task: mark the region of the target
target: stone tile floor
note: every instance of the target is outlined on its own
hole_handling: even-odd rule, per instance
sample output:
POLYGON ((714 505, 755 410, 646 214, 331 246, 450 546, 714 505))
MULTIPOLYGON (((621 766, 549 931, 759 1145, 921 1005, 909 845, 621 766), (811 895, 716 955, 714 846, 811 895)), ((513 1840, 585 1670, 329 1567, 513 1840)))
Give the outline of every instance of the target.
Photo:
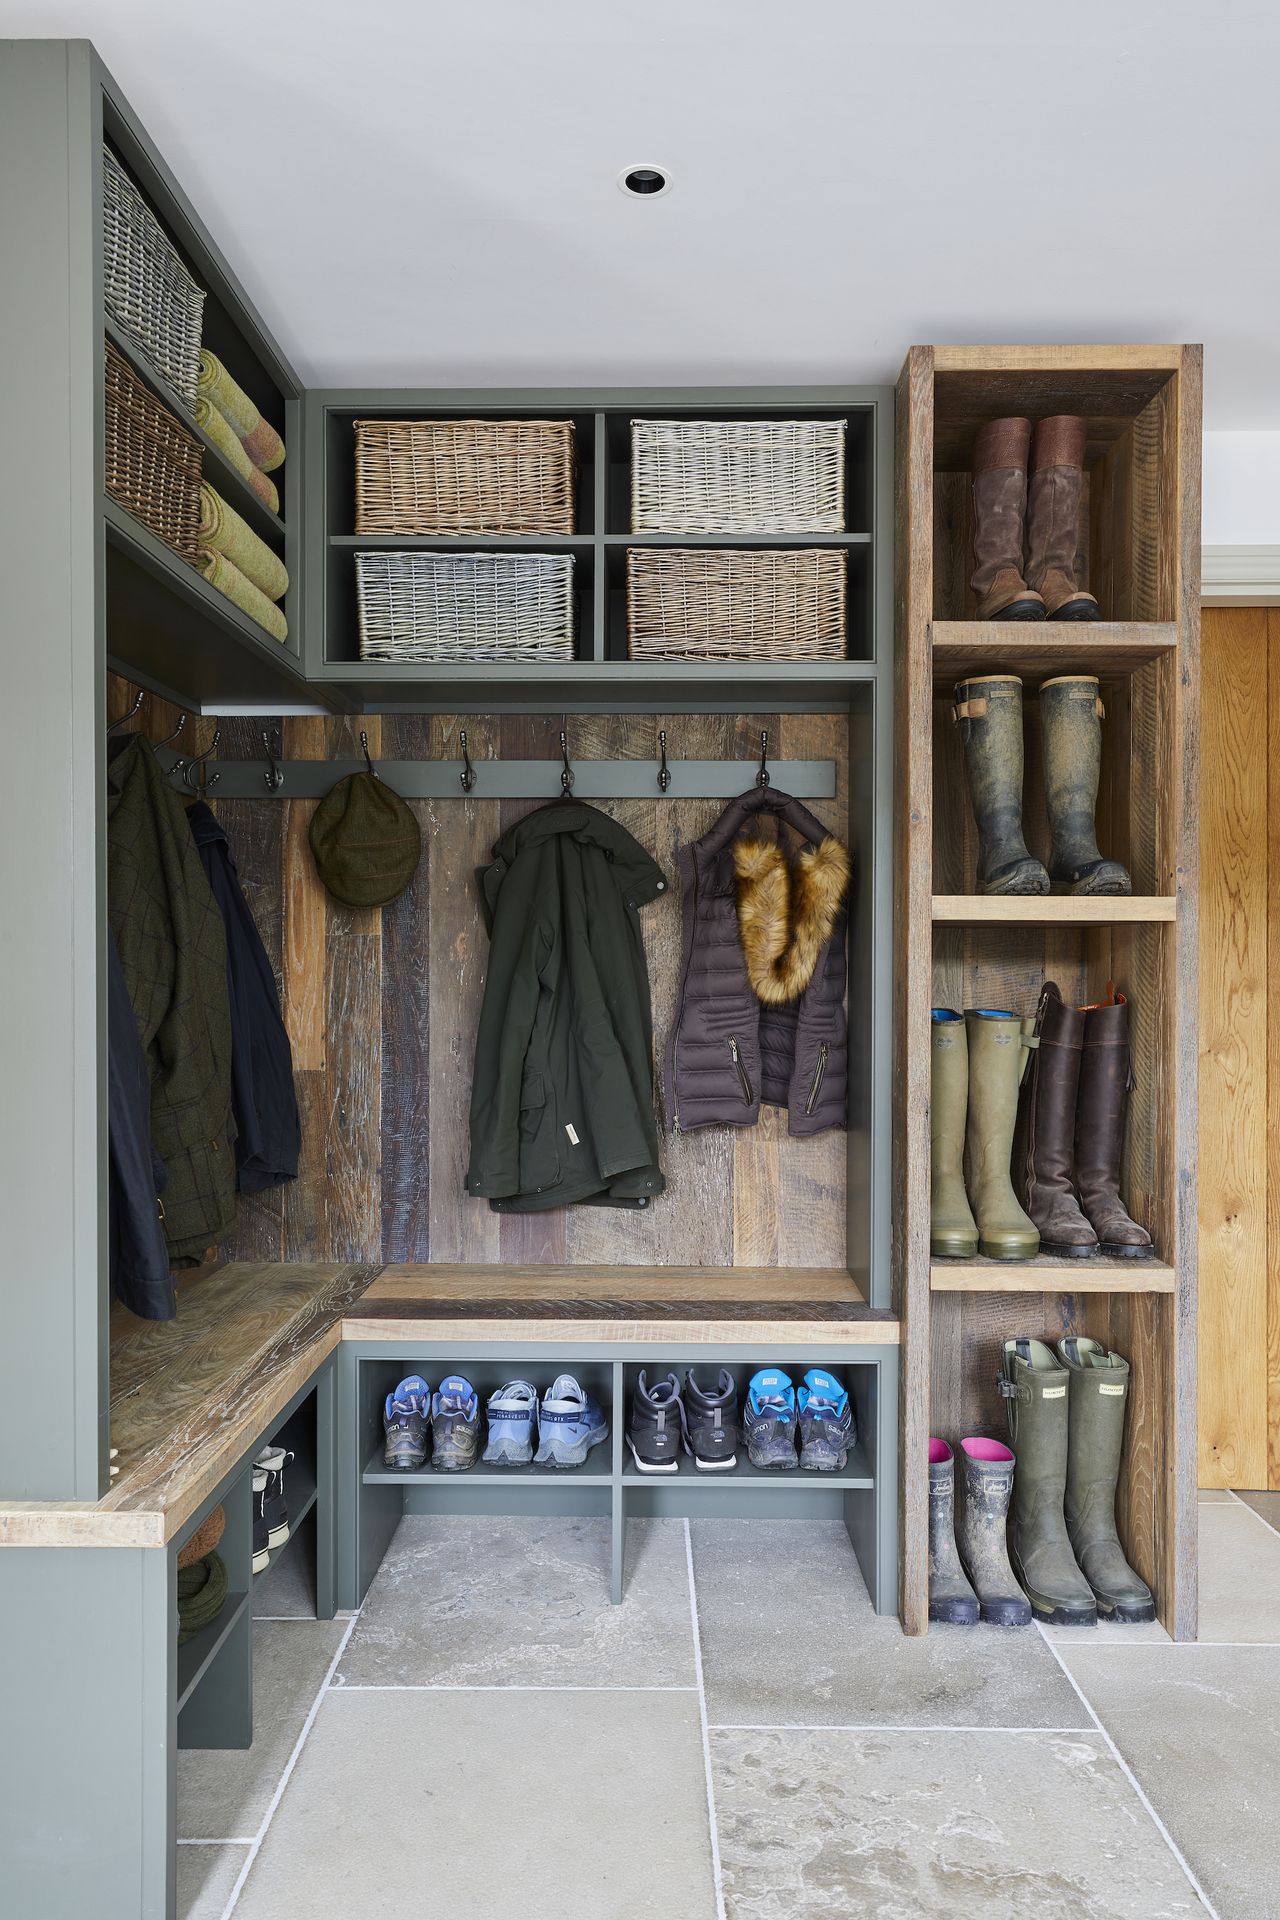
POLYGON ((404 1520, 360 1614, 316 1623, 302 1550, 284 1554, 255 1594, 255 1744, 248 1753, 184 1753, 179 1774, 179 1915, 190 1920, 360 1920, 377 1912, 518 1912, 523 1920, 815 1920, 849 1916, 1064 1920, 1216 1914, 1219 1920, 1280 1920, 1274 1834, 1280 1783, 1280 1498, 1212 1493, 1201 1498, 1201 1635, 1197 1645, 1173 1646, 1159 1628, 1039 1631, 937 1630, 915 1642, 872 1614, 843 1529, 804 1521, 633 1521, 624 1607, 608 1603, 608 1522, 587 1519, 415 1517, 404 1520))

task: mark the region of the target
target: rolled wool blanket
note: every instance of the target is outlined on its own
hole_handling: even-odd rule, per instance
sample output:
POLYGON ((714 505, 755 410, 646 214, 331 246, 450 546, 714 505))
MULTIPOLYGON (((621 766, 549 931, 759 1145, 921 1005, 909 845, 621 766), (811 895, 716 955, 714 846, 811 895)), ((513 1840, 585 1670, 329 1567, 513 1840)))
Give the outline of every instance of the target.
POLYGON ((234 428, 251 460, 264 471, 271 471, 281 465, 286 457, 284 443, 274 428, 264 419, 256 405, 231 376, 218 358, 206 349, 201 349, 197 391, 209 398, 234 428))
POLYGON ((225 1528, 225 1511, 221 1504, 214 1508, 179 1551, 177 1558, 177 1570, 181 1573, 211 1553, 220 1543, 225 1528))
POLYGON ((278 514, 280 503, 279 494, 274 482, 253 463, 230 422, 222 415, 212 401, 200 394, 196 401, 196 421, 226 460, 272 512, 278 514))
POLYGON ((289 576, 282 562, 233 508, 209 484, 201 482, 200 491, 200 519, 197 538, 199 546, 221 554, 270 600, 279 601, 288 589, 289 576))
POLYGON ((288 630, 285 617, 277 605, 270 600, 224 555, 208 549, 199 549, 196 565, 206 579, 251 618, 283 643, 287 638, 288 630))
POLYGON ((178 1623, 178 1644, 184 1644, 215 1619, 227 1600, 229 1579, 225 1564, 217 1553, 211 1553, 179 1574, 177 1582, 178 1623))

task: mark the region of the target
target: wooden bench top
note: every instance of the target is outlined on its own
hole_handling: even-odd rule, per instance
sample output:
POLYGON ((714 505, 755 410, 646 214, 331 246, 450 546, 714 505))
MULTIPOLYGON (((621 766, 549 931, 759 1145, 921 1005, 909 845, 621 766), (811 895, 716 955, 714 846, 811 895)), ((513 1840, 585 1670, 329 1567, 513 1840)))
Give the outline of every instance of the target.
POLYGON ((175 1537, 245 1450, 342 1340, 525 1342, 733 1346, 812 1342, 819 1330, 824 1351, 898 1342, 897 1316, 869 1309, 847 1271, 828 1269, 645 1267, 630 1268, 233 1263, 180 1280, 178 1318, 150 1324, 117 1309, 111 1326, 111 1440, 120 1472, 109 1493, 98 1503, 0 1502, 0 1546, 162 1546, 175 1537))

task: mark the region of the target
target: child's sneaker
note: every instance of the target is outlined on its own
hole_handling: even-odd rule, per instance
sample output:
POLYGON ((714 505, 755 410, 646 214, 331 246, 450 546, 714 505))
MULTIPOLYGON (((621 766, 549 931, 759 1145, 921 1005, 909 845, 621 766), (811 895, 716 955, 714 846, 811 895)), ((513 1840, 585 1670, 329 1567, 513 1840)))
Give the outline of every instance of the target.
POLYGON ((485 1463, 510 1466, 528 1465, 533 1457, 533 1438, 537 1417, 537 1393, 533 1385, 523 1379, 506 1382, 490 1396, 487 1405, 488 1435, 483 1455, 485 1463))
POLYGON ((269 1525, 263 1506, 268 1482, 268 1475, 264 1469, 255 1467, 252 1472, 252 1526, 251 1531, 252 1573, 256 1575, 266 1570, 269 1564, 270 1556, 268 1543, 269 1525))
POLYGON ((407 1376, 386 1399, 384 1409, 384 1465, 390 1470, 411 1471, 423 1468, 427 1452, 431 1389, 423 1377, 407 1376))
POLYGON ((699 1471, 731 1470, 737 1465, 738 1407, 736 1386, 732 1373, 720 1368, 713 1382, 705 1377, 700 1381, 695 1367, 687 1371, 684 1400, 685 1416, 685 1445, 699 1471))
POLYGON ((447 1472, 468 1470, 474 1465, 479 1453, 480 1425, 478 1397, 470 1382, 461 1376, 446 1376, 432 1400, 432 1465, 434 1470, 447 1472))
POLYGON ((775 1369, 764 1369, 754 1375, 749 1384, 744 1425, 750 1464, 761 1469, 786 1470, 798 1465, 795 1445, 797 1422, 796 1402, 793 1384, 787 1374, 775 1369))
POLYGON ((673 1474, 678 1471, 683 1422, 678 1378, 673 1372, 650 1388, 645 1370, 640 1370, 633 1393, 627 1439, 638 1470, 646 1474, 673 1474))
POLYGON ((815 1368, 806 1372, 798 1394, 801 1468, 823 1471, 842 1470, 847 1464, 848 1450, 856 1437, 851 1406, 847 1392, 836 1378, 824 1370, 815 1368))
POLYGON ((565 1374, 557 1377, 548 1393, 542 1397, 539 1412, 539 1443, 534 1462, 563 1469, 584 1465, 589 1448, 607 1439, 609 1429, 600 1403, 586 1393, 574 1377, 565 1374))
POLYGON ((293 1462, 295 1455, 291 1450, 272 1444, 262 1450, 254 1462, 254 1469, 266 1472, 267 1481, 262 1500, 262 1509, 268 1531, 267 1547, 270 1551, 283 1545, 291 1537, 283 1482, 285 1468, 293 1462))

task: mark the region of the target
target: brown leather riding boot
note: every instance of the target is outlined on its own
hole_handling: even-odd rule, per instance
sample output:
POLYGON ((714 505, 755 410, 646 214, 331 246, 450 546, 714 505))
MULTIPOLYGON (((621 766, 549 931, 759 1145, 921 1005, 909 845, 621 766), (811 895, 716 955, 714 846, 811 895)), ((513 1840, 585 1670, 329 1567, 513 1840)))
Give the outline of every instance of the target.
POLYGON ((1075 1140, 1077 1186, 1082 1209, 1097 1234, 1102 1255, 1115 1258, 1147 1258, 1154 1254, 1150 1234, 1132 1219, 1120 1196, 1119 1183, 1128 1096, 1132 1081, 1127 1000, 1111 988, 1108 1002, 1085 1007, 1075 1140))
POLYGON ((1013 1181, 1019 1200, 1039 1230, 1042 1252, 1083 1259, 1095 1255, 1099 1238, 1080 1209, 1075 1186, 1077 1102, 1085 1017, 1082 1010, 1066 1006, 1054 981, 1041 988, 1029 1065, 1022 1085, 1013 1155, 1013 1181))
POLYGON ((1059 620, 1098 620, 1100 611, 1092 595, 1075 581, 1079 516, 1083 487, 1083 463, 1086 440, 1086 421, 1079 416, 1051 416, 1036 423, 1032 449, 1029 491, 1027 580, 1042 595, 1048 618, 1059 620))
POLYGON ((1043 620, 1046 608, 1039 594, 1030 590, 1022 573, 1023 531, 1027 500, 1027 463, 1031 429, 1029 419, 1012 417, 985 423, 977 433, 973 460, 974 534, 975 567, 970 584, 979 598, 977 619, 1043 620))

